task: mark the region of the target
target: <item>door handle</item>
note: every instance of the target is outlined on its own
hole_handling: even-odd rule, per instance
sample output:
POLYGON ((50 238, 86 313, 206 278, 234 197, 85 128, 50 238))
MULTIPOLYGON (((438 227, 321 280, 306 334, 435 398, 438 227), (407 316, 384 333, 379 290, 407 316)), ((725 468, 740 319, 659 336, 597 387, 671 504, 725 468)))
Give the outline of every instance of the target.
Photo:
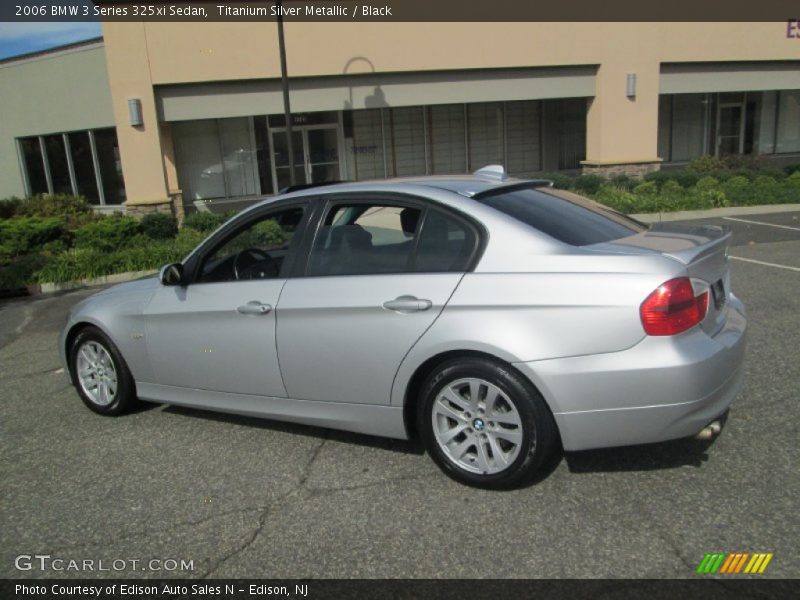
POLYGON ((254 300, 240 306, 236 309, 240 314, 261 315, 266 314, 272 311, 272 305, 262 303, 254 300))
POLYGON ((429 309, 432 305, 431 301, 427 299, 419 299, 414 296, 404 295, 392 300, 383 303, 383 307, 387 309, 402 313, 408 313, 422 311, 429 309))

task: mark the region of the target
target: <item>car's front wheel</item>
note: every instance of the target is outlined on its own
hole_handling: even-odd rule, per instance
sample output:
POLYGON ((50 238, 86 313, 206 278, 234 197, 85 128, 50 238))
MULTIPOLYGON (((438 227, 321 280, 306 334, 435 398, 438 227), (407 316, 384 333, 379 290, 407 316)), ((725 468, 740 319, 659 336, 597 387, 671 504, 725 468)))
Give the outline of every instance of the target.
POLYGON ((101 330, 90 326, 82 330, 76 337, 70 349, 69 362, 72 378, 79 395, 88 408, 99 414, 113 416, 121 414, 132 407, 136 401, 135 383, 125 362, 116 346, 101 330))
POLYGON ((432 373, 423 385, 421 395, 423 405, 419 415, 418 427, 423 437, 429 454, 442 470, 457 481, 478 487, 497 489, 518 487, 530 481, 553 450, 558 437, 552 415, 538 391, 520 375, 498 362, 471 357, 449 361, 432 373))

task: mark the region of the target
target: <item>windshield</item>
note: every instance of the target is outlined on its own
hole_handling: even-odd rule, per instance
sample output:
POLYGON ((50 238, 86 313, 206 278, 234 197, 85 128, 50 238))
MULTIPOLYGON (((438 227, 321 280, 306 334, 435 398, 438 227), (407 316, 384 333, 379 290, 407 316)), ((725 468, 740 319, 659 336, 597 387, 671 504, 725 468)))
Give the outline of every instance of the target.
POLYGON ((591 200, 566 191, 549 188, 523 188, 505 189, 501 188, 475 197, 478 201, 510 216, 564 243, 576 246, 581 246, 611 241, 630 236, 647 230, 647 226, 633 219, 591 200))

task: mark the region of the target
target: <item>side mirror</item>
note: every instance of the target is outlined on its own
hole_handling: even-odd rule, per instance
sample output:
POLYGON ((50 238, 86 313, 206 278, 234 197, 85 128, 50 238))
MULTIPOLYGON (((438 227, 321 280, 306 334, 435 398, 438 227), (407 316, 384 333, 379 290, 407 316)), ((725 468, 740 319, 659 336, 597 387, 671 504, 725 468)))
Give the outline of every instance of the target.
POLYGON ((181 285, 183 281, 183 267, 181 263, 172 263, 174 264, 169 264, 162 267, 159 273, 159 280, 163 286, 174 286, 181 285))

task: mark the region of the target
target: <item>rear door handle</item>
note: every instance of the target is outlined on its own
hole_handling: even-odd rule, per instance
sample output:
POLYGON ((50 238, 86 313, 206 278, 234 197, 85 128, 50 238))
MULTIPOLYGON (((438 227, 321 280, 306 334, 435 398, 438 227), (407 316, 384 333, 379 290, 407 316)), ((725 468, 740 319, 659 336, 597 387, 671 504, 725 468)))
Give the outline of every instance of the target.
POLYGON ((409 313, 427 310, 432 306, 432 302, 427 299, 419 299, 414 296, 404 295, 392 300, 383 303, 383 307, 387 309, 402 313, 409 313))
POLYGON ((242 314, 257 315, 263 315, 272 311, 271 305, 262 303, 254 300, 238 307, 236 311, 242 314))

